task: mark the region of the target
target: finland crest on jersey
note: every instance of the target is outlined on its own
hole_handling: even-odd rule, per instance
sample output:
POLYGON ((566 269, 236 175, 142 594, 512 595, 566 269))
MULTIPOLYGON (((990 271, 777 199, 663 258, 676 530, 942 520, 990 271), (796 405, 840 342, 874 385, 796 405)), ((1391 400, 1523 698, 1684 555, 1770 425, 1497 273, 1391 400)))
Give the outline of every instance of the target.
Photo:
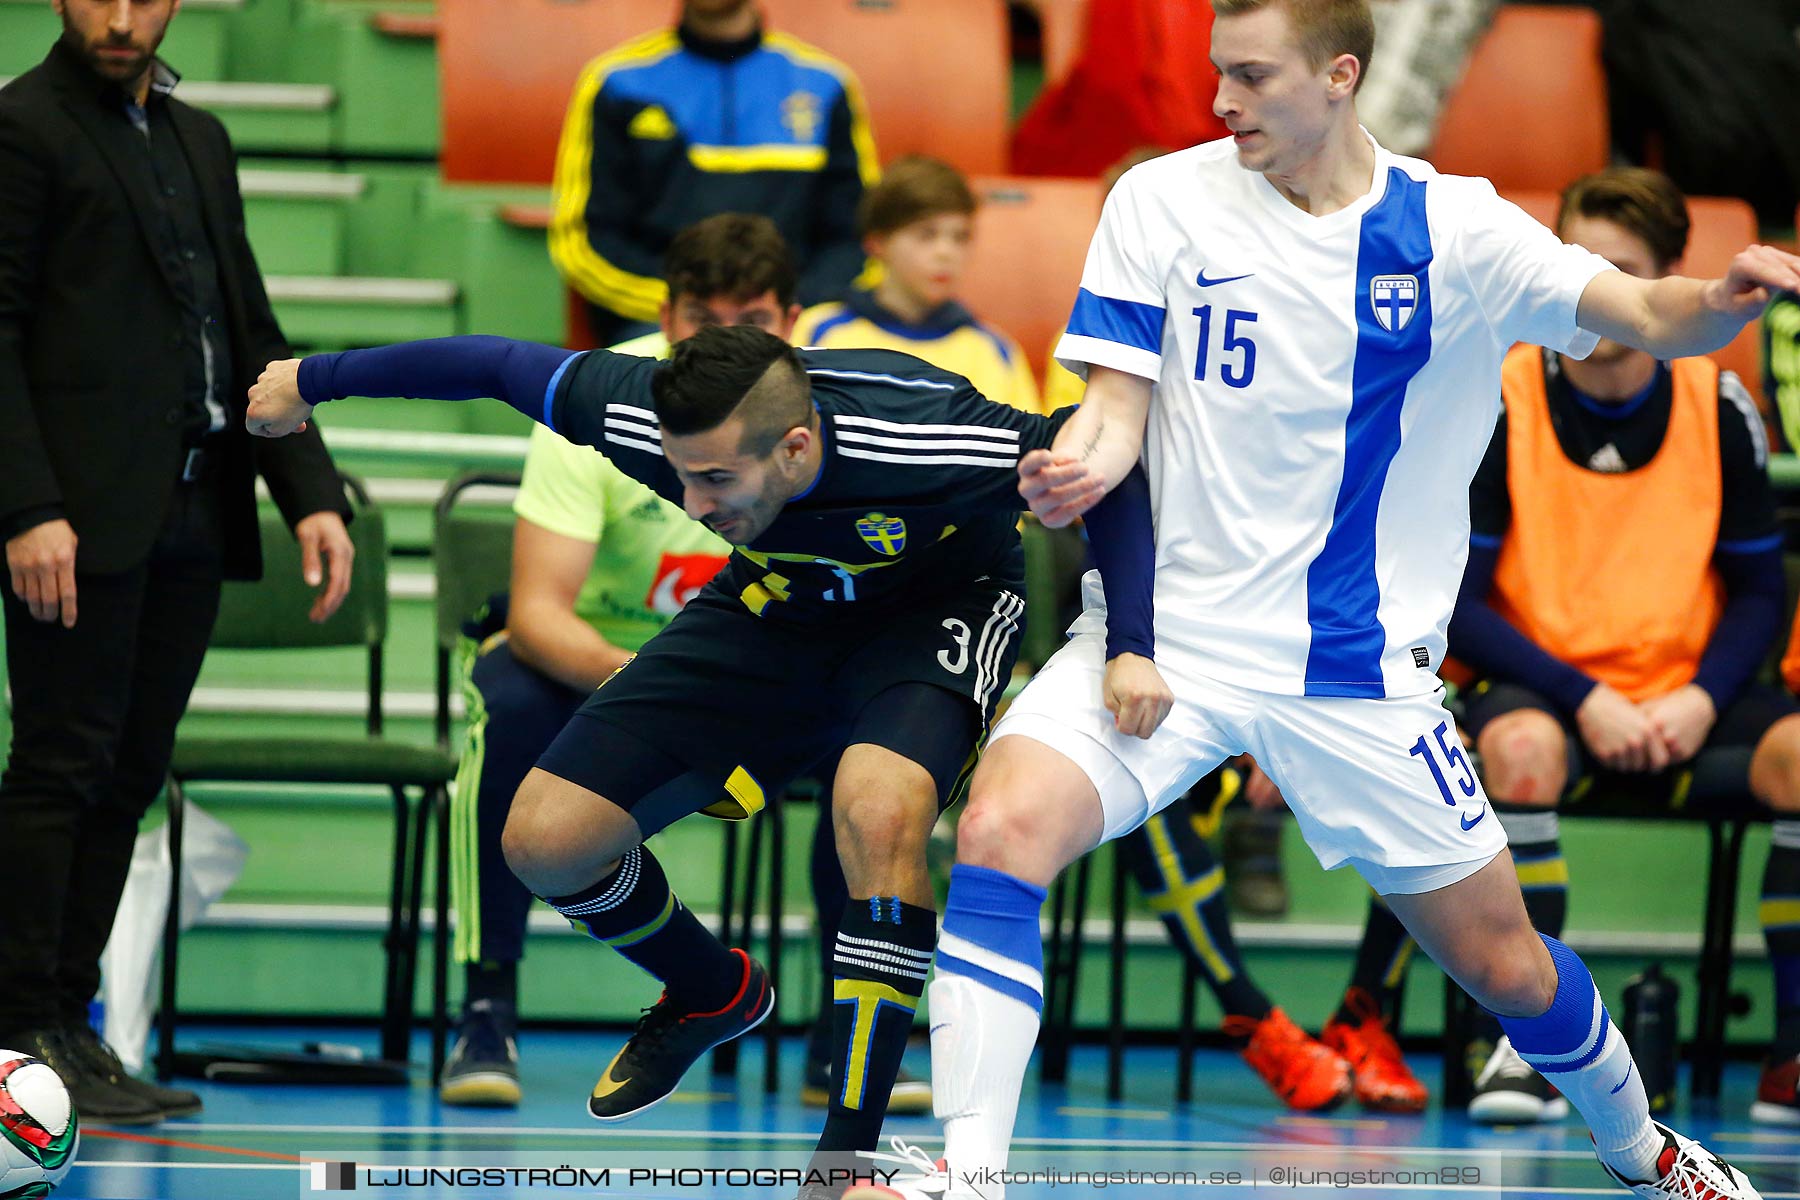
POLYGON ((1377 320, 1385 332, 1402 332, 1418 310, 1419 279, 1415 276, 1385 275, 1374 278, 1371 282, 1369 299, 1377 320))
POLYGON ((1289 203, 1262 175, 1241 168, 1228 138, 1154 160, 1131 170, 1109 195, 1058 359, 1080 374, 1095 363, 1155 381, 1144 454, 1157 518, 1157 635, 1159 656, 1187 655, 1192 671, 1265 692, 1365 697, 1432 691, 1467 550, 1468 488, 1498 415, 1500 358, 1514 341, 1532 341, 1584 356, 1596 341, 1574 324, 1580 292, 1607 262, 1558 239, 1480 180, 1440 175, 1427 164, 1376 150, 1371 190, 1346 208, 1316 218, 1289 203))

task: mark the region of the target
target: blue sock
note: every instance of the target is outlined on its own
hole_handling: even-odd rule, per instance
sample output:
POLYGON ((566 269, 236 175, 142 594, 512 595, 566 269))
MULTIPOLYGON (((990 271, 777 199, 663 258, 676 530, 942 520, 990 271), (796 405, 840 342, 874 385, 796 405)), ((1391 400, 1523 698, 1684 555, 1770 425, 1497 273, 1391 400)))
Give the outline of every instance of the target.
POLYGON ((1555 1084, 1588 1123, 1602 1160, 1631 1180, 1657 1179, 1656 1159, 1665 1143, 1650 1119, 1644 1085, 1622 1036, 1613 1024, 1586 966, 1571 949, 1555 938, 1540 934, 1555 967, 1558 985, 1548 1010, 1535 1018, 1499 1017, 1500 1023, 1521 1058, 1555 1084))
POLYGON ((1552 1073, 1574 1069, 1602 1053, 1611 1020, 1587 968, 1572 950, 1555 938, 1540 934, 1555 966, 1558 983, 1552 1003, 1546 1012, 1533 1018, 1498 1017, 1515 1050, 1535 1068, 1552 1073))
POLYGON ((1038 918, 1047 890, 998 870, 960 864, 953 867, 936 960, 938 975, 960 975, 1022 1002, 1041 1014, 1043 983, 1043 950, 1038 918))

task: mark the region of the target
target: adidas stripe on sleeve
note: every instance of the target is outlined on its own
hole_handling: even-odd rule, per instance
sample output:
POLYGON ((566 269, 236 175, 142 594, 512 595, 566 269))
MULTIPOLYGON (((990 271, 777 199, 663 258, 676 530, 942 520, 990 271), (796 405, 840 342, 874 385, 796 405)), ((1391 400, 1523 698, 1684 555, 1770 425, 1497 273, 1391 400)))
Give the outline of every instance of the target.
POLYGON ((907 356, 882 352, 812 352, 806 354, 808 372, 828 424, 828 448, 837 458, 864 470, 880 470, 884 489, 894 501, 947 502, 1012 510, 1024 507, 1017 490, 1019 458, 1033 449, 1048 448, 1073 408, 1046 417, 988 400, 962 377, 937 370, 907 356))
POLYGON ((591 446, 605 454, 622 472, 678 506, 682 501, 682 488, 678 477, 663 455, 660 428, 652 408, 651 383, 658 360, 595 349, 569 361, 559 382, 554 382, 546 404, 547 424, 572 443, 591 446))

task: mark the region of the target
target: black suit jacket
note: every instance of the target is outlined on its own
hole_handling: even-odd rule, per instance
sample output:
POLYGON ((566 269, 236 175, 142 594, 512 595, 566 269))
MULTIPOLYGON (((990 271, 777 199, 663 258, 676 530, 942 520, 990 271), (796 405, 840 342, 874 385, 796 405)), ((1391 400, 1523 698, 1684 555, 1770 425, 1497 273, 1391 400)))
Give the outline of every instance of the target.
MULTIPOLYGON (((158 197, 149 159, 122 152, 114 123, 126 121, 100 78, 59 41, 43 63, 0 90, 0 533, 11 537, 36 516, 66 515, 78 535, 77 570, 102 573, 128 569, 145 559, 160 528, 181 470, 186 406, 183 315, 170 269, 155 253, 150 223, 158 197)), ((243 427, 248 388, 267 361, 289 356, 246 237, 234 152, 218 119, 169 97, 169 115, 198 185, 204 223, 219 270, 235 374, 227 392, 228 415, 220 466, 210 485, 220 488, 226 577, 255 578, 262 570, 253 478, 260 471, 290 525, 320 509, 348 513, 341 483, 316 429, 277 442, 251 438, 243 427)))

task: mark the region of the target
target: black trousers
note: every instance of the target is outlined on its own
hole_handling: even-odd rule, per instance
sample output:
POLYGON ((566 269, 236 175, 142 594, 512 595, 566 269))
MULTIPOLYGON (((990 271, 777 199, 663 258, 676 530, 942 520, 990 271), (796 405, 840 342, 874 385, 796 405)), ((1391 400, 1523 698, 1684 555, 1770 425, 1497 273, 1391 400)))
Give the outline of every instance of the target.
POLYGON ((112 929, 141 818, 160 793, 174 741, 217 614, 221 579, 220 509, 211 482, 178 483, 168 516, 148 559, 134 568, 117 574, 77 574, 78 620, 73 628, 34 619, 3 578, 7 662, 13 699, 13 739, 0 787, 0 843, 6 847, 6 909, 0 917, 0 1045, 10 1033, 83 1021, 99 983, 99 959, 112 929))

